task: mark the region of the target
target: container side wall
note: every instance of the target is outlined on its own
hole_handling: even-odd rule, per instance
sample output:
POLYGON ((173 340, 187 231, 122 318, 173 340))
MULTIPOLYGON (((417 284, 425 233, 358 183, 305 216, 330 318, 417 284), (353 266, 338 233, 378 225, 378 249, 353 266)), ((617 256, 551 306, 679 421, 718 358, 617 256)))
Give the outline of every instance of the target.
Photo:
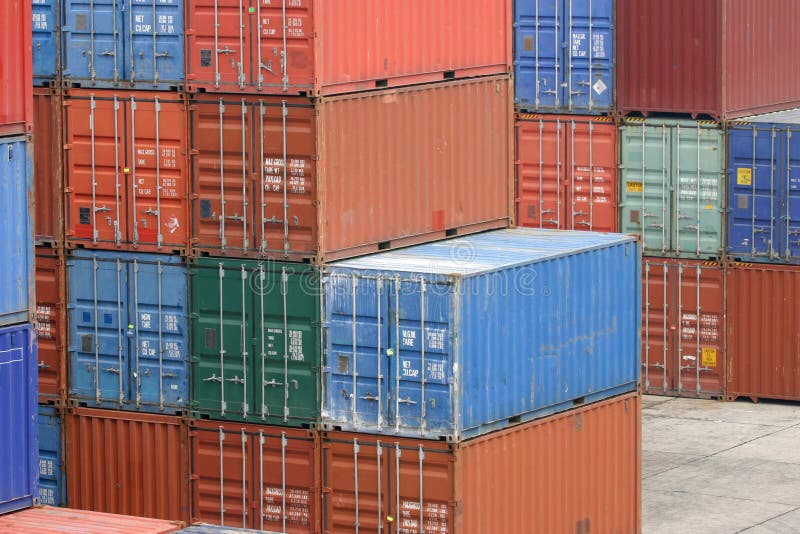
POLYGON ((61 136, 62 130, 61 119, 62 115, 61 98, 59 92, 48 88, 35 88, 34 93, 34 155, 35 159, 34 172, 35 198, 35 236, 37 245, 48 245, 52 247, 61 247, 63 240, 63 177, 61 164, 63 145, 61 136))
POLYGON ((8 0, 0 3, 0 20, 4 21, 4 28, 0 42, 5 57, 0 64, 0 120, 0 136, 24 134, 31 131, 33 118, 32 71, 32 11, 31 0, 8 0))
POLYGON ((187 428, 180 418, 81 408, 69 409, 65 417, 65 451, 67 492, 70 508, 179 521, 189 521, 188 460, 189 456, 187 428))
POLYGON ((65 400, 67 384, 66 363, 66 331, 65 266, 63 257, 37 250, 36 263, 36 326, 38 342, 38 390, 40 403, 59 403, 65 400))
POLYGON ((4 437, 0 442, 0 458, 4 473, 0 481, 0 514, 32 506, 39 499, 37 450, 38 416, 36 393, 37 370, 36 363, 36 341, 32 326, 27 325, 0 328, 0 436, 4 437))
POLYGON ((641 408, 638 394, 633 393, 583 407, 566 413, 466 442, 456 453, 456 498, 461 512, 452 531, 466 534, 492 532, 636 532, 641 530, 641 408))
POLYGON ((65 491, 64 478, 62 426, 61 414, 57 408, 50 406, 39 406, 39 500, 42 505, 61 506, 66 505, 64 491, 65 491))
POLYGON ((800 272, 794 267, 750 266, 739 264, 732 264, 727 271, 727 314, 728 356, 727 393, 729 397, 773 398, 787 400, 800 400, 800 365, 796 356, 800 351, 800 342, 797 335, 786 335, 795 331, 800 317, 796 303, 800 295, 800 272))

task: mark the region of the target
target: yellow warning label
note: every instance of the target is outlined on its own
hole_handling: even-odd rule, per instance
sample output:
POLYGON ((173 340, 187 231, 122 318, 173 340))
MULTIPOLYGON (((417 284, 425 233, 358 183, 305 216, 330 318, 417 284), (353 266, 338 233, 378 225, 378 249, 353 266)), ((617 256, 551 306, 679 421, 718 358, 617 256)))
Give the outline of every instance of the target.
POLYGON ((710 211, 714 209, 714 206, 709 204, 705 206, 705 210, 706 210, 710 211))
POLYGON ((627 192, 632 193, 641 193, 643 190, 643 186, 642 182, 627 182, 626 184, 626 188, 627 192))
POLYGON ((737 185, 741 185, 748 186, 752 185, 752 168, 738 168, 737 171, 737 185))
POLYGON ((703 347, 702 350, 702 365, 705 367, 716 367, 717 357, 717 349, 713 348, 703 347))

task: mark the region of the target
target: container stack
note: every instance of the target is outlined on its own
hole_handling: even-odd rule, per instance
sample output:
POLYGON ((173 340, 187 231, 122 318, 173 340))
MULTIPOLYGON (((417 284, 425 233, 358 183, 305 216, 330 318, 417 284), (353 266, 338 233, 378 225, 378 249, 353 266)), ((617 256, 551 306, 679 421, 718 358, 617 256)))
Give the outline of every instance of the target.
POLYGON ((796 340, 784 333, 791 330, 795 267, 781 265, 797 263, 794 193, 798 186, 794 171, 792 130, 796 127, 796 111, 750 117, 800 106, 797 69, 786 69, 786 51, 797 49, 800 39, 792 29, 797 21, 796 5, 792 1, 776 0, 757 4, 735 0, 716 0, 712 2, 617 0, 618 94, 620 161, 620 230, 639 235, 644 249, 643 282, 644 290, 642 367, 645 391, 658 394, 732 399, 738 397, 800 399, 796 340))
POLYGON ((0 18, 6 27, 0 35, 0 43, 4 50, 4 57, 0 64, 0 186, 0 213, 5 230, 0 243, 0 254, 4 260, 0 264, 0 456, 3 465, 0 471, 0 515, 32 506, 38 499, 37 407, 37 347, 33 321, 34 317, 33 188, 33 152, 32 135, 33 105, 31 63, 31 12, 29 3, 22 0, 8 0, 0 4, 0 18))

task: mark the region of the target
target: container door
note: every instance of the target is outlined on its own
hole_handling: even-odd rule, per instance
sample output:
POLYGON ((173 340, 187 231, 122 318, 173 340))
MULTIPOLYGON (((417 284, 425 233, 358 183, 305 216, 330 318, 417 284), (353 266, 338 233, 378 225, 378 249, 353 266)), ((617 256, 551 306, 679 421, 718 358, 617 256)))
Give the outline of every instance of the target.
POLYGON ((723 170, 724 143, 723 132, 715 125, 710 127, 699 124, 690 128, 679 123, 673 130, 673 158, 675 201, 673 246, 677 254, 686 253, 694 256, 719 258, 722 253, 723 237, 723 205, 725 193, 723 170))
POLYGON ((103 80, 119 83, 126 72, 123 43, 124 30, 123 25, 123 12, 125 0, 68 0, 65 2, 64 53, 63 76, 87 80, 91 82, 103 80))
POLYGON ((91 241, 94 245, 105 243, 120 245, 127 236, 122 235, 127 232, 125 177, 125 149, 123 145, 125 126, 124 103, 117 98, 97 98, 93 95, 88 98, 71 98, 66 109, 66 147, 65 154, 67 194, 67 235, 82 240, 91 241))
POLYGON ((614 105, 613 90, 614 84, 613 75, 614 9, 613 0, 576 1, 570 0, 562 0, 562 10, 566 15, 566 23, 562 22, 562 30, 566 32, 563 41, 568 44, 565 75, 566 81, 565 95, 561 100, 566 103, 570 112, 585 112, 610 111, 614 105))
POLYGON ((550 121, 539 119, 535 121, 519 121, 517 128, 517 196, 519 224, 526 227, 563 229, 564 220, 563 213, 565 203, 562 172, 566 172, 565 167, 566 149, 563 132, 570 125, 560 120, 550 121))
POLYGON ((129 356, 127 336, 134 334, 133 329, 129 328, 127 267, 119 257, 113 259, 90 254, 81 255, 68 261, 70 347, 69 386, 70 396, 91 401, 97 404, 105 403, 123 405, 129 401, 129 356))
POLYGON ((642 378, 646 392, 652 394, 667 394, 673 387, 674 381, 671 349, 672 343, 672 335, 670 314, 671 288, 671 261, 665 259, 645 258, 642 273, 643 294, 642 329, 642 378))
POLYGON ((254 238, 253 212, 256 202, 249 173, 251 153, 248 137, 252 128, 249 108, 244 99, 221 99, 207 100, 193 104, 193 112, 194 194, 198 197, 196 201, 194 238, 201 248, 211 249, 221 254, 246 254, 257 245, 254 238))
POLYGON ((275 267, 269 264, 260 264, 252 277, 254 298, 253 324, 257 358, 255 384, 259 384, 256 394, 257 401, 256 408, 263 422, 270 424, 286 424, 290 422, 310 425, 316 422, 319 412, 318 383, 319 355, 318 316, 320 307, 319 296, 313 271, 299 267, 289 266, 275 267))
POLYGON ((160 252, 162 247, 184 249, 188 243, 187 212, 187 177, 183 160, 186 153, 185 134, 185 112, 183 103, 178 101, 161 101, 157 96, 152 100, 131 98, 125 101, 127 109, 128 139, 126 144, 129 175, 130 200, 129 239, 134 246, 141 245, 155 246, 160 252))
POLYGON ((135 333, 130 343, 132 388, 131 398, 135 400, 137 407, 143 404, 157 407, 162 411, 169 409, 173 411, 185 407, 188 401, 187 291, 186 269, 168 258, 165 262, 158 260, 154 263, 135 261, 128 266, 130 312, 135 333))
POLYGON ((663 254, 670 250, 670 229, 672 205, 671 185, 672 160, 670 156, 672 135, 668 126, 663 124, 651 125, 643 122, 637 125, 627 124, 620 128, 621 159, 620 164, 621 201, 620 206, 620 232, 641 235, 644 252, 651 254, 663 254))
POLYGON ((393 284, 383 277, 366 277, 346 274, 333 274, 325 280, 326 297, 327 349, 325 366, 326 382, 326 414, 332 421, 340 422, 349 429, 366 430, 390 428, 391 422, 389 416, 390 392, 389 377, 392 354, 389 326, 392 319, 389 312, 389 295, 393 284))
POLYGON ((563 20, 562 0, 535 0, 526 2, 517 1, 515 5, 516 9, 515 56, 516 102, 519 108, 526 111, 555 111, 561 107, 563 90, 561 86, 562 72, 562 35, 559 26, 563 20))
POLYGON ((65 393, 64 353, 65 333, 66 322, 64 296, 64 267, 62 259, 55 256, 36 255, 36 325, 38 348, 38 389, 40 402, 44 403, 63 400, 65 393))
POLYGON ((601 119, 593 119, 587 122, 570 121, 567 125, 567 134, 565 141, 567 152, 568 174, 566 212, 566 229, 614 232, 617 227, 617 140, 616 126, 610 121, 601 119))
POLYGON ((729 178, 728 254, 741 257, 771 257, 778 249, 773 247, 773 226, 775 218, 777 177, 775 169, 781 148, 775 129, 766 125, 753 125, 748 127, 738 126, 728 131, 728 174, 729 178))
POLYGON ((252 5, 257 0, 191 0, 187 17, 187 48, 189 56, 187 60, 188 69, 187 76, 189 83, 213 87, 216 91, 229 92, 244 89, 251 81, 251 33, 254 25, 253 16, 257 8, 252 5))
POLYGON ((678 262, 671 278, 675 292, 673 306, 676 315, 671 319, 678 329, 676 340, 675 354, 677 362, 675 387, 679 396, 723 396, 725 373, 724 348, 724 310, 723 271, 720 265, 712 262, 678 262))
POLYGON ((454 430, 451 389, 453 360, 452 334, 453 316, 452 287, 446 284, 427 283, 424 279, 414 280, 399 280, 394 282, 390 296, 394 323, 390 328, 389 346, 394 347, 389 378, 393 401, 391 411, 392 423, 397 430, 428 435, 451 436, 454 430))
POLYGON ((782 178, 783 186, 781 224, 780 234, 783 242, 780 247, 780 254, 791 263, 796 263, 800 261, 800 129, 787 128, 785 143, 786 148, 785 161, 785 168, 782 178))
POLYGON ((47 81, 55 78, 57 74, 59 47, 60 3, 55 0, 32 0, 33 45, 33 72, 34 78, 42 78, 47 81))
POLYGON ((160 84, 182 85, 184 77, 183 0, 129 0, 127 18, 128 44, 127 78, 133 83, 151 82, 154 88, 160 84))
POLYGON ((220 260, 204 259, 198 261, 192 277, 193 315, 193 408, 205 415, 211 414, 215 418, 247 419, 256 408, 254 391, 256 386, 253 362, 252 325, 252 309, 251 272, 246 265, 234 262, 226 263, 220 260))
MULTIPOLYGON (((291 86, 296 94, 298 88, 310 91, 314 82, 314 70, 315 62, 313 42, 314 31, 313 20, 313 2, 309 0, 253 0, 257 11, 257 28, 253 28, 253 54, 257 55, 252 62, 251 84, 256 86, 256 90, 275 94, 279 91, 288 92, 291 86)), ((328 16, 336 17, 334 9, 328 16)))
POLYGON ((49 406, 39 406, 39 495, 40 503, 44 505, 57 506, 63 506, 63 480, 62 449, 61 419, 55 407, 49 406))

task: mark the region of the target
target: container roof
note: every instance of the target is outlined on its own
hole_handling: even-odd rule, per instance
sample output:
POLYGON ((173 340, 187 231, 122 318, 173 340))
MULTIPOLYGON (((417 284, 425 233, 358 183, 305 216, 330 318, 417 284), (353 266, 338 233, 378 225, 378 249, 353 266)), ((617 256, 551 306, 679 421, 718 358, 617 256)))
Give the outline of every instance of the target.
POLYGON ((766 123, 787 124, 800 124, 800 107, 792 109, 776 112, 745 117, 740 119, 736 119, 736 122, 766 123))
POLYGON ((519 228, 514 228, 461 237, 331 263, 331 267, 363 270, 394 271, 449 275, 472 275, 550 259, 628 242, 634 242, 635 238, 622 234, 519 228))

